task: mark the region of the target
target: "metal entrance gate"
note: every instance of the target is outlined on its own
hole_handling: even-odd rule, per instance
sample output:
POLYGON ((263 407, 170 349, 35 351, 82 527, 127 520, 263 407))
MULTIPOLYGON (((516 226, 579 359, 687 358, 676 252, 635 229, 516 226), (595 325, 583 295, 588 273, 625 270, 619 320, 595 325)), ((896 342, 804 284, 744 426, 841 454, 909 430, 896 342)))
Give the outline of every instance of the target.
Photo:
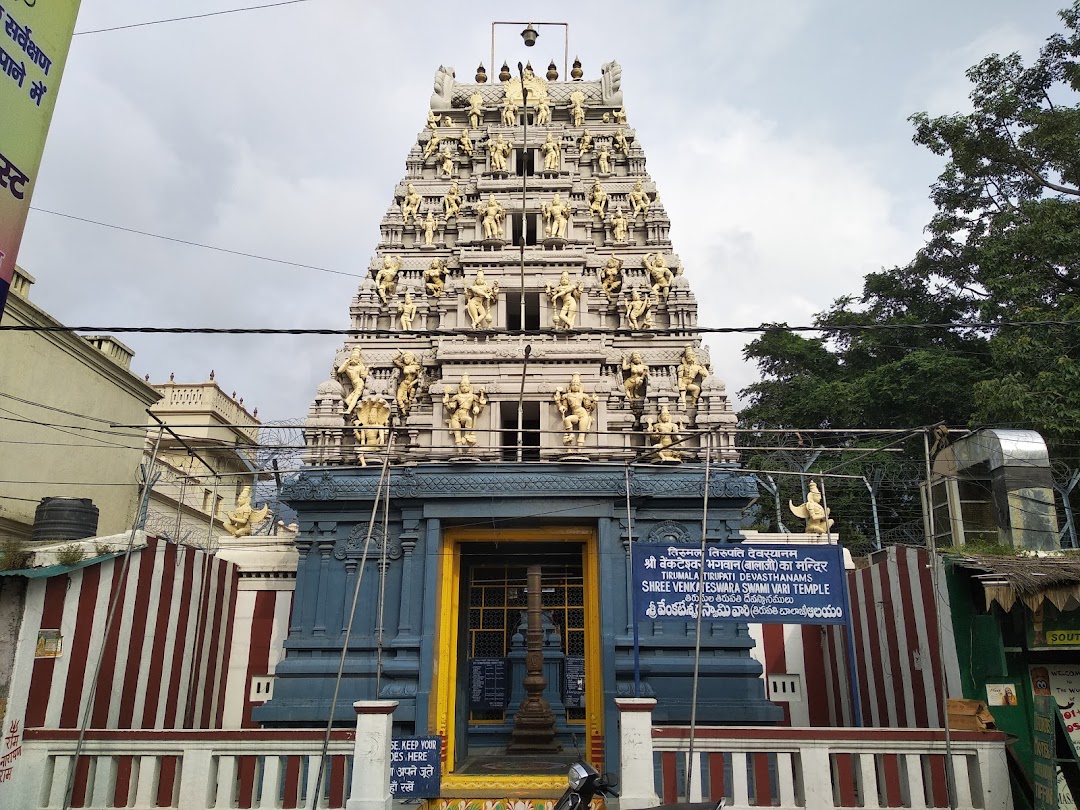
POLYGON ((545 692, 561 732, 568 742, 570 733, 585 726, 586 619, 584 570, 580 545, 571 552, 565 545, 540 547, 516 545, 511 559, 495 553, 470 553, 464 560, 461 627, 462 654, 459 676, 467 679, 467 706, 458 708, 467 712, 467 737, 469 750, 500 748, 507 742, 517 707, 523 697, 527 590, 526 569, 531 562, 542 561, 542 603, 544 614, 544 671, 549 683, 545 692))

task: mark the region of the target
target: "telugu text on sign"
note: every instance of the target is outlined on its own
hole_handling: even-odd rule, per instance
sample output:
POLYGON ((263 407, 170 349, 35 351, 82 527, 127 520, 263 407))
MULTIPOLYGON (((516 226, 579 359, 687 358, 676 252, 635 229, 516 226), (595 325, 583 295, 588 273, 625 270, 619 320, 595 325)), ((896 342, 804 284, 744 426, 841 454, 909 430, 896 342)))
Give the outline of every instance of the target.
POLYGON ((701 548, 680 546, 635 545, 633 556, 633 581, 638 619, 663 620, 697 619, 699 601, 702 618, 711 621, 744 621, 770 623, 841 624, 847 620, 842 549, 837 545, 725 544, 708 545, 703 566, 701 548))

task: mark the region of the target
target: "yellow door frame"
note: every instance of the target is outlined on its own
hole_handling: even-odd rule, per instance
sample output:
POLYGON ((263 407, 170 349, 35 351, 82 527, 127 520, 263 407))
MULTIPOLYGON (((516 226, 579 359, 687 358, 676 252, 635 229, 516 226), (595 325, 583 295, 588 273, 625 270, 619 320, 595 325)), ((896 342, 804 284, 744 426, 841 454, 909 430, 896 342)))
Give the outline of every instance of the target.
MULTIPOLYGON (((504 529, 452 527, 443 528, 439 558, 437 602, 438 625, 436 631, 433 682, 434 699, 430 705, 428 724, 444 741, 443 775, 449 774, 455 759, 455 738, 456 690, 461 564, 461 548, 469 543, 500 542, 568 542, 581 543, 585 549, 583 558, 586 662, 586 758, 597 767, 603 752, 603 720, 600 630, 598 533, 595 526, 551 526, 543 528, 508 528, 504 529)), ((557 780, 564 782, 566 778, 560 775, 557 780)))

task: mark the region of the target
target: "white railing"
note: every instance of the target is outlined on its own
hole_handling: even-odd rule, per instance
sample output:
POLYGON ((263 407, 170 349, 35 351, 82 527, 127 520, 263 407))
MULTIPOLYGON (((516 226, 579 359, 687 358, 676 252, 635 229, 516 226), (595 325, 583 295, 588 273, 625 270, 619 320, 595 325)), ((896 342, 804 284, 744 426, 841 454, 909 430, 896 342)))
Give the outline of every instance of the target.
MULTIPOLYGON (((288 730, 212 731, 169 730, 165 731, 90 731, 84 741, 70 806, 86 808, 171 808, 197 810, 240 807, 281 808, 345 807, 351 775, 354 746, 354 732, 334 732, 318 805, 315 801, 314 788, 324 732, 288 730)), ((27 731, 11 782, 0 787, 0 802, 3 806, 33 809, 62 807, 76 748, 74 731, 27 731)))
POLYGON ((942 729, 826 728, 762 728, 716 727, 696 729, 689 796, 685 787, 690 731, 683 727, 654 727, 647 736, 640 728, 652 716, 643 700, 621 705, 622 731, 623 810, 679 801, 714 801, 726 796, 729 808, 770 807, 824 810, 835 808, 956 808, 960 810, 1012 810, 1006 751, 1006 735, 999 732, 952 732, 948 743, 942 729), (655 774, 655 780, 642 781, 642 774, 655 774))

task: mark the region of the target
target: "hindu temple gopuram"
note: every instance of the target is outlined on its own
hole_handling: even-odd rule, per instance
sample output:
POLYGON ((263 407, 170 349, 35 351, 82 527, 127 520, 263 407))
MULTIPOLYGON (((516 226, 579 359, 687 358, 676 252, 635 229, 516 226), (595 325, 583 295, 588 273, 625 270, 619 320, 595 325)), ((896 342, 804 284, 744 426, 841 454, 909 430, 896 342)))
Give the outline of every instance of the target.
MULTIPOLYGON (((582 749, 596 762, 610 756, 617 723, 614 697, 656 697, 655 723, 689 721, 695 622, 640 623, 639 684, 635 672, 628 550, 632 542, 700 545, 707 485, 707 539, 738 543, 742 511, 757 493, 755 481, 736 469, 732 405, 697 333, 696 268, 682 262, 669 238, 670 221, 634 127, 635 109, 624 101, 621 67, 612 60, 588 80, 579 61, 561 78, 554 63, 544 71, 503 69, 490 81, 482 68, 470 84, 440 66, 429 102, 416 100, 417 135, 379 227, 379 244, 349 305, 352 333, 327 362, 328 377, 316 390, 305 428, 306 470, 286 484, 284 495, 299 514, 297 583, 284 659, 277 667, 273 698, 253 711, 253 720, 269 725, 317 727, 332 713, 343 727, 354 725, 353 700, 395 699, 394 733, 441 736, 448 773, 463 772, 475 756, 582 749), (331 706, 346 633, 349 637, 336 704, 331 706)), ((746 625, 705 623, 696 721, 713 724, 770 724, 782 714, 767 698, 746 625)))

